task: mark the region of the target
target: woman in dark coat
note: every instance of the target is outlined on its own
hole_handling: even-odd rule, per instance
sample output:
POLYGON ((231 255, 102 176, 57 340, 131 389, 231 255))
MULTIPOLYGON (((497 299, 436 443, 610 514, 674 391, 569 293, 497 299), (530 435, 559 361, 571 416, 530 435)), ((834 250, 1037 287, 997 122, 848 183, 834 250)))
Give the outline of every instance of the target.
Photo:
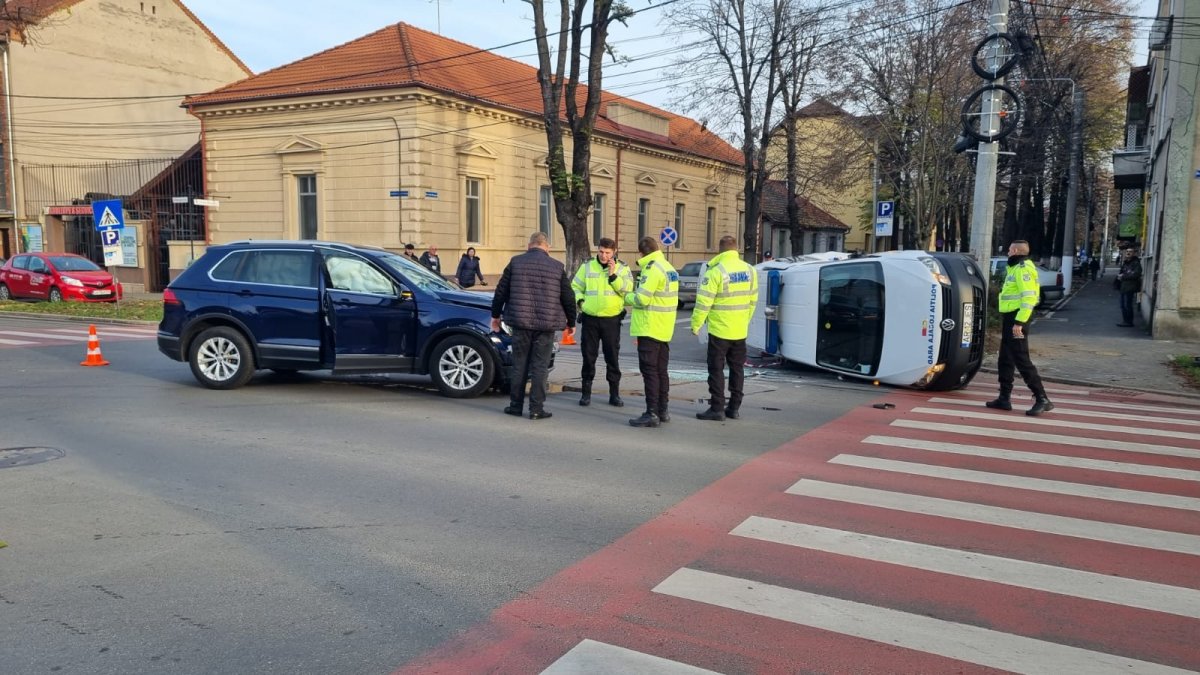
POLYGON ((471 246, 461 257, 457 268, 456 277, 459 285, 465 288, 469 288, 475 285, 476 278, 483 286, 487 285, 481 272, 479 258, 476 257, 476 250, 471 246))

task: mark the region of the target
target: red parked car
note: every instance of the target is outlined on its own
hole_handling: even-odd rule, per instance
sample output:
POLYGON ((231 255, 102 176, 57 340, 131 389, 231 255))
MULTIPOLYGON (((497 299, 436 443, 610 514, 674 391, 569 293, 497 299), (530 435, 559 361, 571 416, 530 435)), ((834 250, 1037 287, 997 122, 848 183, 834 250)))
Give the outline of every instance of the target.
POLYGON ((110 302, 121 298, 123 293, 120 283, 115 281, 110 273, 86 258, 71 253, 26 253, 16 255, 0 268, 0 300, 25 298, 42 299, 54 302, 65 301, 110 302))

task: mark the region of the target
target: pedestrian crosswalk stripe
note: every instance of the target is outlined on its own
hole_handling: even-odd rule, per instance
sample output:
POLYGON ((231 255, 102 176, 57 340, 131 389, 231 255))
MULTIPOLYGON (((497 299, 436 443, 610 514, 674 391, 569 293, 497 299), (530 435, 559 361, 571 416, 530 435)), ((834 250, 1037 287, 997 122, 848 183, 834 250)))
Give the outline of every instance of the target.
POLYGON ((942 547, 756 516, 750 516, 730 532, 734 535, 796 547, 968 578, 1200 619, 1200 590, 1126 578, 1045 564, 942 547))
MULTIPOLYGON (((958 390, 958 393, 973 395, 989 396, 994 397, 997 393, 997 389, 998 385, 992 385, 989 387, 973 385, 967 388, 958 390)), ((1086 396, 1090 395, 1091 391, 1087 389, 1071 388, 1072 389, 1056 388, 1052 386, 1046 386, 1045 391, 1049 394, 1058 394, 1086 396)))
MULTIPOLYGON (((1068 427, 1072 429, 1133 434, 1141 436, 1158 436, 1190 440, 1200 440, 1200 434, 1171 430, 1148 428, 1141 426, 1124 426, 1096 424, 1064 419, 1053 419, 1026 416, 1019 423, 1040 426, 1068 427)), ((1002 421, 1012 424, 1014 417, 1009 415, 938 408, 917 407, 912 409, 912 413, 960 417, 984 420, 1002 421)))
POLYGON ((717 675, 715 672, 636 651, 588 639, 585 639, 544 670, 542 675, 573 675, 585 673, 613 674, 622 673, 661 673, 665 675, 717 675))
POLYGON ((1166 467, 1021 451, 899 437, 873 435, 863 439, 863 443, 980 457, 1118 473, 1193 481, 1200 481, 1200 471, 1195 471, 1166 467))
POLYGON ((87 341, 89 338, 87 334, 73 335, 63 335, 48 333, 8 330, 2 330, 0 335, 5 335, 21 337, 27 337, 43 339, 87 341))
POLYGON ((1044 533, 1192 555, 1200 555, 1200 536, 1105 522, 1054 515, 869 488, 802 479, 786 490, 788 494, 811 497, 886 509, 1044 533))
POLYGON ((1006 633, 976 626, 825 596, 721 574, 684 568, 676 571, 654 588, 655 592, 894 646, 938 655, 974 664, 1016 672, 1081 673, 1097 675, 1138 673, 1144 675, 1189 672, 1162 665, 1006 633))
MULTIPOLYGON (((1176 419, 1164 417, 1079 409, 1064 407, 1064 401, 1056 401, 1055 416, 1065 415, 1080 417, 1093 417, 1111 420, 1124 420, 1128 421, 1187 426, 1200 426, 1200 420, 1186 419, 1176 419)), ((985 403, 981 401, 975 401, 958 398, 934 397, 928 402, 935 403, 977 407, 984 407, 985 403)))
MULTIPOLYGON (((1126 411, 1138 411, 1156 413, 1169 413, 1179 415, 1200 416, 1200 408, 1192 407, 1178 407, 1166 405, 1141 405, 1132 403, 1105 401, 1090 399, 1071 399, 1055 398, 1054 403, 1059 404, 1077 405, 1090 407, 1111 408, 1126 411)), ((961 390, 955 393, 963 393, 971 395, 979 395, 987 397, 993 397, 997 394, 994 390, 989 392, 974 392, 961 390)), ((1075 395, 1081 392, 1070 392, 1075 395)))
POLYGON ((840 454, 831 459, 830 463, 882 471, 937 478, 1010 488, 1167 508, 1200 511, 1200 499, 1174 495, 1076 483, 918 463, 844 454, 840 454))
POLYGON ((931 431, 939 431, 995 438, 1002 435, 1006 440, 1021 440, 1091 448, 1164 455, 1191 458, 1200 458, 1200 450, 1182 447, 1137 442, 1022 431, 1016 430, 932 422, 917 420, 897 419, 889 423, 893 426, 931 431))
POLYGON ((0 339, 0 344, 6 345, 17 346, 37 344, 36 342, 30 341, 20 340, 4 339, 0 339))

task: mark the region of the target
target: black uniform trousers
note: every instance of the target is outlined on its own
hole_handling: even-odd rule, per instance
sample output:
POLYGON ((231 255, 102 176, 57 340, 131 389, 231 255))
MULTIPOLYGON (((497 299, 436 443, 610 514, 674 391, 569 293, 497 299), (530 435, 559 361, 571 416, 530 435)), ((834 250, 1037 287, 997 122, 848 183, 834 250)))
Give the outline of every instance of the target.
POLYGON ((526 383, 530 382, 529 401, 529 409, 531 413, 542 413, 547 393, 548 372, 555 338, 555 331, 544 331, 513 328, 513 365, 510 394, 511 405, 519 409, 523 407, 525 396, 526 383))
POLYGON ((595 376, 598 353, 602 347, 606 368, 606 378, 611 390, 616 391, 619 387, 622 374, 618 359, 620 345, 622 316, 618 315, 607 317, 600 317, 589 315, 581 315, 582 329, 581 351, 582 355, 581 379, 584 386, 590 386, 595 376))
POLYGON ((643 336, 636 337, 638 351, 639 369, 643 377, 647 411, 657 414, 667 410, 670 384, 668 370, 670 351, 670 343, 643 336))
POLYGON ((716 337, 709 334, 707 347, 708 383, 710 398, 710 410, 722 410, 727 407, 735 411, 739 410, 743 399, 745 361, 747 348, 745 339, 731 340, 716 337), (726 406, 725 389, 725 370, 727 364, 729 371, 729 391, 728 406, 726 406))
POLYGON ((1001 398, 1008 398, 1011 394, 1014 382, 1014 369, 1020 373, 1023 380, 1036 397, 1045 398, 1045 391, 1040 376, 1029 355, 1028 346, 1029 326, 1025 325, 1023 330, 1025 339, 1017 339, 1012 336, 1012 329, 1015 324, 1016 311, 1002 314, 1002 337, 997 365, 1001 398))

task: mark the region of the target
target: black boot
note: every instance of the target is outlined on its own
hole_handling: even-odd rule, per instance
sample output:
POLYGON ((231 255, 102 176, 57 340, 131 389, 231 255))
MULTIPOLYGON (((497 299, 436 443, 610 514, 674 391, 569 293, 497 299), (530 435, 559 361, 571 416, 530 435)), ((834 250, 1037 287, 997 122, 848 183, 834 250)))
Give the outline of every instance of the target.
POLYGON ((702 420, 719 421, 724 421, 726 417, 724 410, 711 408, 703 412, 695 414, 697 418, 702 420))
POLYGON ((740 416, 740 412, 738 408, 730 407, 726 407, 724 412, 726 417, 730 419, 738 419, 740 416))
POLYGON ((658 411, 657 415, 661 423, 667 423, 671 420, 668 409, 664 407, 658 411))
POLYGON ((592 382, 587 382, 582 384, 582 390, 581 397, 579 401, 579 406, 589 406, 591 401, 591 396, 592 382))
POLYGON ((642 414, 639 418, 631 419, 629 420, 629 424, 634 427, 645 427, 654 428, 660 426, 660 421, 657 414, 648 410, 642 414))
POLYGON ((1012 406, 1010 398, 1006 395, 1002 395, 995 399, 987 402, 984 405, 988 408, 1010 411, 1012 410, 1012 406))
POLYGON ((1037 397, 1034 404, 1030 409, 1026 411, 1026 415, 1031 416, 1038 416, 1045 412, 1053 410, 1055 406, 1045 395, 1037 397))
POLYGON ((619 394, 619 387, 610 385, 609 405, 616 407, 623 407, 624 403, 619 394))

